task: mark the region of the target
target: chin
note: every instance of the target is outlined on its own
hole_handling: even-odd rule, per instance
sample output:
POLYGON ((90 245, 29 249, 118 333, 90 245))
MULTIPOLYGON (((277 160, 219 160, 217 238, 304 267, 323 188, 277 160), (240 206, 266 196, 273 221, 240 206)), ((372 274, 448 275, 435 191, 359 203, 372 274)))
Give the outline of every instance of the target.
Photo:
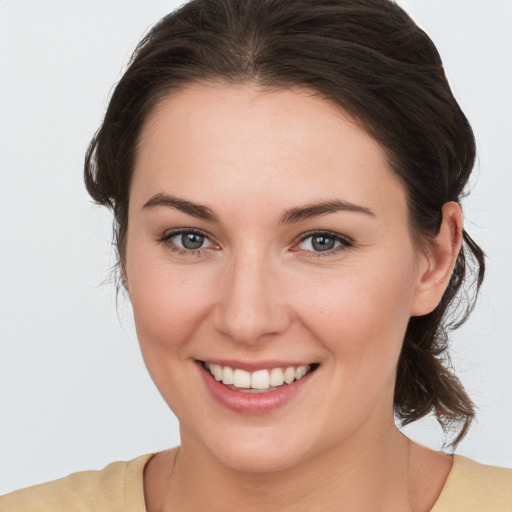
POLYGON ((216 451, 212 454, 225 465, 233 470, 245 473, 273 473, 288 470, 300 463, 301 459, 301 454, 294 449, 283 450, 282 447, 271 449, 269 446, 265 451, 254 446, 243 446, 231 447, 227 450, 223 448, 219 453, 216 451))
POLYGON ((200 443, 211 455, 215 459, 225 466, 235 471, 250 473, 271 473, 290 469, 300 463, 305 454, 304 448, 308 441, 290 437, 290 431, 286 429, 281 430, 277 435, 269 428, 262 427, 257 429, 252 428, 248 429, 240 428, 235 431, 231 429, 223 435, 214 437, 206 436, 201 438, 200 443))

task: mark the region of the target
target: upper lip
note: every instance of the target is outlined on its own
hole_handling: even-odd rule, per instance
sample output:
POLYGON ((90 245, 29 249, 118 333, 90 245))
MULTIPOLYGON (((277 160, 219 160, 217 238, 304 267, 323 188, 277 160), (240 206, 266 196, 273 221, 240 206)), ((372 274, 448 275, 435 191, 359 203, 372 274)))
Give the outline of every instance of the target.
POLYGON ((208 359, 199 359, 198 361, 205 362, 222 366, 228 366, 232 368, 245 370, 251 372, 264 369, 296 367, 314 364, 314 362, 299 362, 295 361, 273 360, 248 361, 221 359, 216 358, 208 359))

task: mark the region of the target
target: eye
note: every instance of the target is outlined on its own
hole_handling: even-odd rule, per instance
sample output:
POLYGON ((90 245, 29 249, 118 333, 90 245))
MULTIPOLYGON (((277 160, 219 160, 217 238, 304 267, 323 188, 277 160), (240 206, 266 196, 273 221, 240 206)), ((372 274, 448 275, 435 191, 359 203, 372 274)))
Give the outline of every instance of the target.
POLYGON ((197 253, 206 248, 213 246, 213 245, 206 235, 199 231, 191 229, 182 229, 180 230, 175 230, 164 235, 161 241, 168 245, 170 249, 184 254, 189 253, 197 253))
POLYGON ((298 249, 318 254, 319 253, 331 254, 344 249, 348 248, 352 246, 352 241, 344 236, 329 232, 316 232, 310 233, 303 237, 298 245, 298 249))

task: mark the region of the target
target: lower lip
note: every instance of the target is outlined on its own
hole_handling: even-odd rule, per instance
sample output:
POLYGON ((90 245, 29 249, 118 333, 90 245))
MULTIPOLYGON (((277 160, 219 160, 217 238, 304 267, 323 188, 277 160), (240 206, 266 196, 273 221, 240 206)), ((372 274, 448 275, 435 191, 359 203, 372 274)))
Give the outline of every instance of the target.
POLYGON ((254 393, 250 393, 232 390, 220 382, 216 381, 204 367, 202 363, 198 362, 199 369, 202 377, 207 388, 214 398, 222 405, 238 413, 257 415, 268 413, 281 407, 289 402, 300 393, 314 372, 309 373, 301 379, 290 384, 279 387, 273 391, 254 393))

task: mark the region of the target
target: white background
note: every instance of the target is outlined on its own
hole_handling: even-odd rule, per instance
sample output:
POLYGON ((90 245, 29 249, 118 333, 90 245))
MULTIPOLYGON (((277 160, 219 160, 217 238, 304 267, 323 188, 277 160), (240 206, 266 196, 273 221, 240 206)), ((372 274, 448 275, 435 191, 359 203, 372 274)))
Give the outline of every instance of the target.
MULTIPOLYGON (((81 1, 0 0, 0 492, 60 477, 77 470, 99 468, 111 462, 166 448, 179 443, 177 422, 155 389, 141 361, 128 304, 122 298, 117 315, 114 284, 104 283, 112 260, 110 214, 91 204, 81 180, 84 151, 105 110, 107 98, 138 40, 152 24, 177 5, 176 1, 95 0, 81 1)), ((512 211, 511 126, 512 0, 401 0, 401 4, 431 36, 441 52, 451 84, 476 133, 480 155, 473 194, 464 203, 467 229, 484 247, 488 255, 488 274, 475 315, 457 334, 453 343, 454 366, 479 408, 478 421, 458 451, 484 462, 512 467, 512 211)), ((428 420, 406 430, 409 435, 437 448, 443 440, 433 422, 428 420)))

